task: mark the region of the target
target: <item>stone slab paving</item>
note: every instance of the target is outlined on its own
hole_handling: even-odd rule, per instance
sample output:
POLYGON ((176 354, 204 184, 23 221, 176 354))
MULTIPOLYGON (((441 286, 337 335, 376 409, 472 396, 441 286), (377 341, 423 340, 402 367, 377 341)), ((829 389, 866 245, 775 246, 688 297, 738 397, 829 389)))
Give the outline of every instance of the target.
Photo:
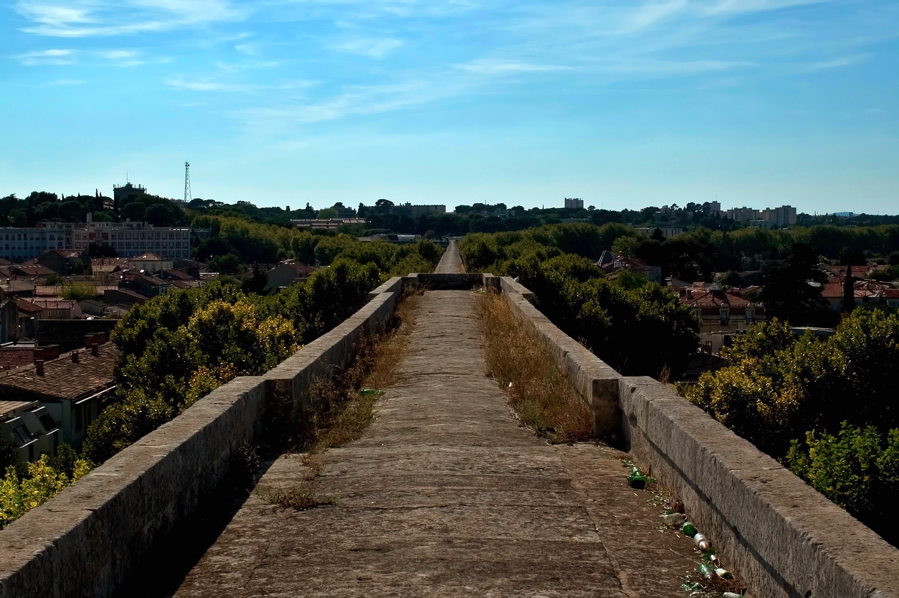
POLYGON ((447 274, 464 273, 465 269, 458 248, 457 242, 452 240, 440 260, 435 270, 435 274, 447 274))
POLYGON ((680 596, 680 578, 695 567, 691 542, 672 530, 660 531, 659 509, 646 502, 655 495, 627 487, 619 451, 589 444, 551 446, 517 424, 497 383, 486 376, 478 325, 472 310, 475 297, 471 291, 430 291, 423 297, 398 384, 388 389, 377 409, 377 418, 360 440, 314 457, 321 468, 315 477, 301 455, 285 455, 273 462, 260 482, 261 487, 287 487, 309 483, 318 497, 334 499, 334 504, 303 511, 275 507, 257 494, 250 498, 179 587, 177 597, 312 596, 584 596, 608 598, 680 596))

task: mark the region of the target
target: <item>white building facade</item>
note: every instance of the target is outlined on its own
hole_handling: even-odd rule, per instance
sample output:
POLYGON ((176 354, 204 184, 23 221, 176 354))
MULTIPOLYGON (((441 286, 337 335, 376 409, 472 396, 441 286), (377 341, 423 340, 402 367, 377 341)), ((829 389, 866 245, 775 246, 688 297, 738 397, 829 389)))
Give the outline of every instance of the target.
POLYGON ((122 223, 104 222, 93 222, 77 225, 73 233, 73 249, 82 250, 93 244, 114 249, 120 257, 134 257, 149 253, 153 253, 171 259, 190 259, 190 229, 186 227, 158 227, 142 222, 126 222, 122 223))
POLYGON ((0 227, 0 257, 13 261, 18 261, 32 259, 51 249, 65 249, 65 231, 61 228, 36 228, 0 227))

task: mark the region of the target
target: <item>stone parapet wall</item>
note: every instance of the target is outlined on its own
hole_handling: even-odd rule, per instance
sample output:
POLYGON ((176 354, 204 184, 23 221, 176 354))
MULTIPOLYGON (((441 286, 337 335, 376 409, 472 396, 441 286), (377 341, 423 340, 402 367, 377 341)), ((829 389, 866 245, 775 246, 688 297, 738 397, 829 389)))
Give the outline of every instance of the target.
POLYGON ((503 292, 518 317, 532 326, 594 411, 597 432, 616 441, 665 488, 683 501, 689 518, 712 541, 721 557, 749 587, 747 595, 757 598, 885 598, 898 596, 899 551, 775 461, 669 388, 649 377, 624 377, 557 328, 532 305, 533 294, 511 279, 485 276, 485 286, 503 292))
POLYGON ((396 277, 372 292, 370 302, 339 326, 309 344, 263 376, 236 378, 203 398, 179 416, 136 442, 48 501, 0 531, 0 597, 66 598, 111 596, 134 564, 217 488, 226 475, 236 452, 259 433, 265 416, 283 406, 291 415, 301 412, 309 384, 315 376, 328 374, 348 363, 360 338, 381 332, 391 318, 402 289, 402 279, 396 277))
POLYGON ((121 452, 40 507, 33 509, 0 532, 0 595, 8 597, 28 597, 63 598, 110 595, 129 570, 150 548, 155 540, 168 532, 217 486, 227 471, 231 457, 243 443, 251 440, 265 407, 266 391, 265 381, 259 377, 242 377, 222 386, 202 399, 180 416, 165 424, 121 452))

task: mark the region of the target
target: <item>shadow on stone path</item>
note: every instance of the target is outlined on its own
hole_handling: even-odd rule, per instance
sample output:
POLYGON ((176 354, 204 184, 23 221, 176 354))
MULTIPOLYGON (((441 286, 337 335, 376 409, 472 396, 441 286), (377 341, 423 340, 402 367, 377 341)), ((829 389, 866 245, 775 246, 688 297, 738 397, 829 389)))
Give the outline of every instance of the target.
MULTIPOLYGON (((496 382, 486 376, 477 319, 472 312, 475 295, 469 291, 432 291, 425 293, 397 383, 384 394, 373 423, 360 440, 320 455, 321 473, 311 482, 316 496, 334 498, 334 504, 305 511, 278 508, 252 495, 179 587, 177 597, 310 596, 560 596, 627 597, 686 596, 678 588, 685 573, 696 568, 690 541, 671 530, 659 530, 661 510, 646 503, 654 494, 629 489, 620 459, 625 455, 607 447, 587 444, 550 446, 516 423, 496 382)), ((297 455, 284 455, 271 466, 259 484, 271 486, 299 484, 309 472, 297 455)))

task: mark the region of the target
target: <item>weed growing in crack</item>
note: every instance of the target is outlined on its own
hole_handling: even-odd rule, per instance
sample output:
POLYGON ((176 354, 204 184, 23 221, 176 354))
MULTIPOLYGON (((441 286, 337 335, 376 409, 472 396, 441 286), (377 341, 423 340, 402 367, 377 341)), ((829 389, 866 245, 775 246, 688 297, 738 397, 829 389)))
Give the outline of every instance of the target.
POLYGON ((298 485, 289 488, 273 489, 264 491, 259 493, 262 498, 270 503, 284 508, 288 508, 296 510, 305 510, 325 506, 333 506, 337 501, 332 497, 318 497, 308 485, 298 485))

